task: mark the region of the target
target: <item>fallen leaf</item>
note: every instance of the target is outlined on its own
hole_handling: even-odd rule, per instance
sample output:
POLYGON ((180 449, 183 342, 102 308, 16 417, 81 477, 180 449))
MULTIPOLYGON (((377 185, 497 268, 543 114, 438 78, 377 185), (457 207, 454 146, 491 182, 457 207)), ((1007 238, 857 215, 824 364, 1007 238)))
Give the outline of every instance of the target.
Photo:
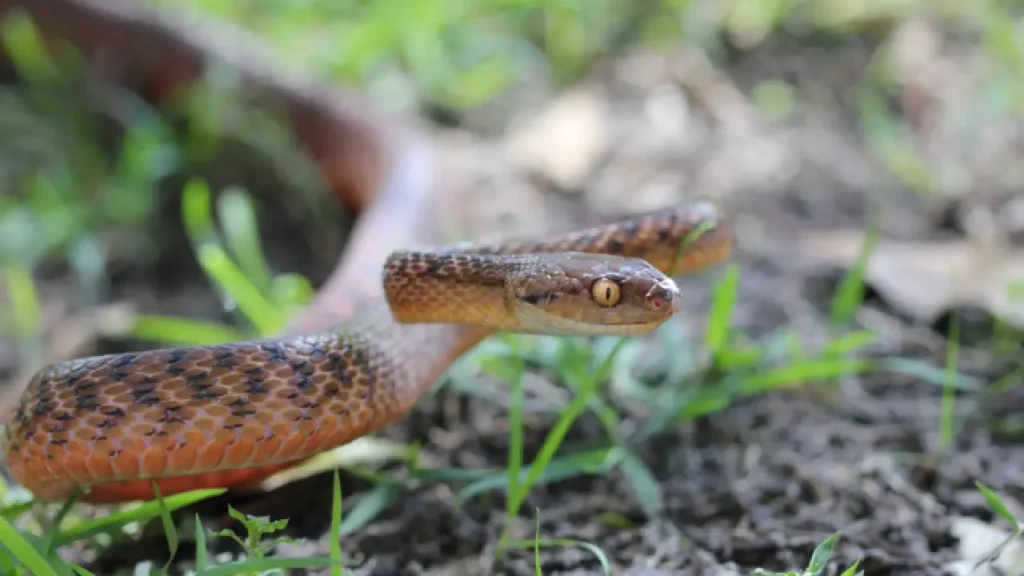
POLYGON ((958 540, 958 553, 960 557, 957 561, 947 564, 946 569, 955 576, 998 574, 1005 576, 1024 576, 1024 542, 1019 538, 1010 541, 995 558, 992 564, 995 570, 980 568, 976 572, 971 569, 978 561, 988 556, 1011 536, 1011 532, 986 523, 976 518, 966 517, 957 517, 952 519, 951 531, 958 540))
MULTIPOLYGON (((1024 251, 966 240, 926 241, 907 241, 880 239, 874 250, 869 256, 865 272, 865 282, 876 290, 892 305, 915 319, 931 323, 954 306, 975 305, 1018 327, 1024 327, 1024 310, 1018 293, 1024 285, 1024 251)), ((801 251, 815 263, 850 269, 860 256, 864 235, 863 231, 845 230, 801 234, 801 251)))
POLYGON ((260 484, 261 490, 268 492, 299 480, 331 470, 359 465, 374 468, 389 462, 407 458, 411 449, 409 445, 371 436, 366 436, 319 454, 299 465, 274 474, 260 484))

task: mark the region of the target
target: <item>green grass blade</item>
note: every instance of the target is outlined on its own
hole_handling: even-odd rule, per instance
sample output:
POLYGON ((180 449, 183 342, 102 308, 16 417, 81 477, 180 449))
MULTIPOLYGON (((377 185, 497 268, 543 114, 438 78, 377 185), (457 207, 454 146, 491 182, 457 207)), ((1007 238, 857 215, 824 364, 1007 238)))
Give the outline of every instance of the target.
POLYGON ((7 292, 10 298, 14 324, 17 336, 21 340, 30 338, 36 334, 40 323, 41 313, 41 307, 34 281, 28 269, 22 266, 6 266, 3 271, 7 292))
POLYGON ((169 549, 169 556, 167 561, 162 570, 162 574, 167 574, 170 567, 173 563, 177 553, 179 545, 179 538, 173 520, 159 489, 157 482, 152 482, 156 498, 155 501, 158 507, 160 517, 169 549))
POLYGON ((860 330, 836 337, 827 343, 822 352, 822 356, 837 356, 849 354, 867 347, 875 343, 880 338, 880 334, 871 330, 860 330))
POLYGON ((820 576, 825 570, 840 536, 838 531, 830 536, 816 547, 812 554, 811 559, 805 572, 806 576, 820 576))
MULTIPOLYGON (((523 436, 523 415, 525 398, 523 380, 524 368, 521 355, 518 348, 519 339, 513 337, 509 339, 509 345, 511 349, 507 364, 509 372, 506 376, 512 387, 512 394, 510 400, 508 413, 509 425, 509 449, 507 473, 508 477, 508 490, 511 494, 519 491, 519 482, 522 466, 524 441, 523 436)), ((506 499, 506 522, 512 522, 517 512, 512 508, 512 499, 506 499)))
MULTIPOLYGON (((571 477, 587 474, 593 475, 605 473, 621 462, 622 449, 615 447, 608 447, 551 459, 533 483, 548 483, 571 477)), ((457 493, 456 503, 461 505, 477 495, 491 490, 504 489, 508 492, 508 475, 495 471, 493 474, 472 482, 457 493)), ((519 484, 521 491, 531 470, 521 470, 522 479, 519 484)))
POLYGON ((15 570, 16 568, 15 560, 8 549, 0 544, 0 574, 16 574, 15 570))
MULTIPOLYGON (((161 506, 155 501, 150 501, 133 508, 95 519, 84 522, 72 528, 62 531, 55 539, 55 545, 60 546, 79 540, 91 537, 97 534, 113 531, 126 524, 151 520, 161 514, 161 506)), ((199 501, 223 494, 227 490, 218 488, 199 490, 173 495, 164 499, 164 504, 169 511, 173 511, 199 501)))
POLYGON ((184 185, 182 200, 182 216, 186 231, 195 250, 207 244, 219 245, 219 238, 214 223, 211 207, 211 192, 209 186, 203 181, 199 179, 191 179, 184 185))
POLYGON ((672 272, 676 271, 679 262, 685 254, 687 249, 697 241, 701 235, 705 234, 714 227, 715 223, 711 222, 704 222, 685 236, 676 247, 673 254, 673 262, 671 266, 672 272))
POLYGON ((865 287, 865 276, 870 256, 877 244, 880 234, 880 225, 873 219, 866 231, 858 258, 854 265, 842 278, 830 302, 830 318, 834 324, 844 324, 850 322, 863 302, 865 287))
POLYGON ((251 197, 239 188, 229 188, 222 193, 218 200, 218 214, 224 230, 224 237, 229 249, 247 278, 263 293, 269 293, 271 289, 271 273, 264 257, 259 232, 255 207, 251 197))
POLYGON ((264 296, 247 278, 221 247, 212 245, 205 245, 199 248, 199 260, 203 268, 214 280, 234 301, 240 310, 262 335, 277 333, 283 326, 286 320, 275 305, 268 301, 264 296))
POLYGON ((334 562, 331 558, 324 556, 314 556, 302 558, 284 558, 276 557, 247 559, 243 561, 221 564, 196 573, 196 576, 238 576, 244 574, 257 574, 273 570, 281 570, 309 568, 320 568, 333 566, 334 562))
MULTIPOLYGON (((618 352, 628 339, 620 338, 616 342, 612 349, 607 355, 597 371, 589 381, 581 383, 572 402, 561 415, 555 425, 546 438, 539 453, 529 467, 527 477, 516 493, 510 493, 509 497, 514 500, 512 508, 517 514, 530 490, 563 442, 572 425, 589 403, 599 384, 607 375, 618 352)), ((510 526, 505 526, 501 540, 505 542, 510 526)), ((498 550, 503 547, 499 544, 498 550)))
POLYGON ((466 108, 484 103, 496 96, 516 81, 516 75, 508 59, 500 55, 487 57, 468 69, 457 73, 450 83, 444 83, 446 89, 446 96, 450 104, 458 108, 466 108))
POLYGON ((982 494, 991 509, 996 514, 1008 522, 1016 530, 1021 530, 1021 525, 1017 518, 1012 514, 999 495, 985 484, 976 481, 975 483, 978 489, 982 494))
MULTIPOLYGON (((671 420, 675 422, 690 421, 703 416, 724 410, 730 406, 734 399, 734 394, 724 390, 722 391, 712 391, 700 394, 692 400, 683 403, 680 407, 676 409, 671 420)), ((660 422, 657 429, 653 426, 643 429, 646 435, 652 434, 664 428, 660 422)))
POLYGON ((201 573, 206 569, 209 563, 206 541, 206 533, 200 517, 197 513, 195 516, 195 556, 196 570, 201 573))
POLYGON ((247 335, 233 328, 220 324, 183 318, 155 315, 143 315, 138 317, 130 332, 131 337, 167 345, 184 346, 205 346, 247 340, 247 335))
POLYGON ((332 513, 329 534, 329 557, 339 564, 331 567, 331 576, 342 576, 342 556, 340 544, 342 516, 342 493, 340 483, 340 476, 336 468, 333 474, 333 488, 332 513))
POLYGON ((22 564, 29 569, 34 576, 58 576, 57 572, 51 567, 43 555, 35 548, 9 523, 5 519, 0 519, 0 543, 22 564))
POLYGON ((540 558, 540 537, 541 529, 540 510, 536 509, 535 532, 534 558, 535 566, 535 576, 542 576, 542 572, 540 558))
POLYGON ((828 359, 812 360, 767 370, 754 375, 745 376, 742 392, 746 395, 756 394, 792 386, 799 386, 809 384, 821 380, 830 380, 841 376, 870 371, 875 368, 876 363, 868 359, 854 359, 834 358, 828 359))
POLYGON ((3 508, 0 512, 0 517, 8 520, 12 520, 31 510, 35 503, 34 499, 33 500, 17 503, 3 508))
POLYGON ((316 293, 316 289, 308 278, 300 274, 290 273, 276 275, 272 280, 270 294, 273 300, 288 309, 294 311, 309 305, 316 293))
POLYGON ((663 504, 661 488, 651 469, 632 451, 624 450, 619 467, 622 472, 627 483, 635 495, 645 514, 649 518, 654 518, 661 513, 663 504))
POLYGON ((864 572, 858 572, 857 570, 862 560, 858 559, 848 568, 842 572, 840 576, 862 576, 864 572))
POLYGON ((412 477, 422 482, 430 483, 443 482, 471 482, 505 473, 499 469, 470 469, 448 468, 440 468, 434 469, 417 467, 412 477))
MULTIPOLYGON (((1019 366, 986 387, 984 393, 991 397, 1006 393, 1020 385, 1024 385, 1024 366, 1019 366)), ((979 379, 976 383, 976 389, 981 387, 981 383, 979 379)))
POLYGON ((48 555, 54 550, 54 543, 64 520, 78 499, 74 497, 64 502, 53 519, 51 528, 45 536, 42 547, 42 553, 48 555))
MULTIPOLYGON (((511 541, 506 545, 506 549, 530 549, 576 547, 584 549, 593 554, 601 564, 604 574, 608 575, 612 574, 612 564, 602 549, 593 543, 579 540, 567 539, 561 539, 541 540, 534 539, 530 540, 523 540, 511 541)), ((538 563, 539 565, 539 553, 534 553, 538 563)))
POLYGON ((357 504, 352 507, 339 527, 339 535, 347 535, 357 532, 378 517, 380 513, 393 504, 405 491, 401 484, 388 482, 378 485, 360 498, 357 504))
POLYGON ((730 263, 726 268, 725 274, 717 283, 713 291, 712 306, 709 312, 705 334, 706 345, 711 352, 713 358, 717 359, 726 347, 731 329, 731 317, 738 295, 740 271, 738 266, 734 263, 730 263))
POLYGON ((49 52, 30 15, 20 8, 8 13, 3 21, 0 34, 5 52, 11 60, 19 75, 30 83, 35 83, 59 77, 58 69, 49 56, 49 52))
POLYGON ((879 360, 878 369, 907 375, 919 380, 945 389, 951 387, 963 391, 984 391, 991 390, 992 386, 984 387, 983 379, 955 372, 951 372, 949 368, 936 366, 927 360, 923 360, 894 357, 879 360))

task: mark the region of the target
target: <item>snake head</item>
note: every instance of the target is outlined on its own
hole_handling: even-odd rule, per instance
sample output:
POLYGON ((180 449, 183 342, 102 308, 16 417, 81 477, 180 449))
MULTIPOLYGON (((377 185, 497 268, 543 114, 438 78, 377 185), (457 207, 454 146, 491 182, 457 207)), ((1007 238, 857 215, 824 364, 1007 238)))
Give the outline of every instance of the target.
POLYGON ((517 332, 570 336, 636 335, 653 331, 681 308, 681 294, 674 281, 644 260, 589 253, 569 252, 545 255, 536 260, 533 266, 526 266, 506 284, 510 306, 519 324, 517 332))

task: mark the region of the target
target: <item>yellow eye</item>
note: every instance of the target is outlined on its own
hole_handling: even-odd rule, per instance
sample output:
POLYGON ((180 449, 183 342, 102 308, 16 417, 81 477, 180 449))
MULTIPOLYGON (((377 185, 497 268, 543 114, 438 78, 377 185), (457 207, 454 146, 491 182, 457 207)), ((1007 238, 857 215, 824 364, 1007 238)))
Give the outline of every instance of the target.
POLYGON ((594 300, 602 307, 610 307, 614 306, 619 302, 621 295, 620 286, 615 282, 605 278, 597 280, 592 286, 591 293, 594 300))

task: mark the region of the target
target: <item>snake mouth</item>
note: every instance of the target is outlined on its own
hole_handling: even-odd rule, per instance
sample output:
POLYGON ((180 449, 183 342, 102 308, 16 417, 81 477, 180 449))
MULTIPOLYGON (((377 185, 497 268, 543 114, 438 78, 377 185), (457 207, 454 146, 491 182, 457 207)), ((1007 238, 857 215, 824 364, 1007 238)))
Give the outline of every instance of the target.
POLYGON ((606 316, 597 322, 580 318, 565 316, 525 304, 518 305, 516 311, 517 325, 514 332, 566 337, 629 336, 645 335, 658 328, 676 312, 681 308, 681 298, 678 293, 660 305, 660 310, 649 309, 639 313, 606 316), (665 311, 668 307, 672 312, 665 311))
POLYGON ((546 312, 528 306, 521 309, 519 315, 519 325, 515 332, 565 337, 612 336, 633 336, 647 334, 658 328, 668 317, 652 320, 626 320, 619 323, 594 323, 573 319, 546 312))

